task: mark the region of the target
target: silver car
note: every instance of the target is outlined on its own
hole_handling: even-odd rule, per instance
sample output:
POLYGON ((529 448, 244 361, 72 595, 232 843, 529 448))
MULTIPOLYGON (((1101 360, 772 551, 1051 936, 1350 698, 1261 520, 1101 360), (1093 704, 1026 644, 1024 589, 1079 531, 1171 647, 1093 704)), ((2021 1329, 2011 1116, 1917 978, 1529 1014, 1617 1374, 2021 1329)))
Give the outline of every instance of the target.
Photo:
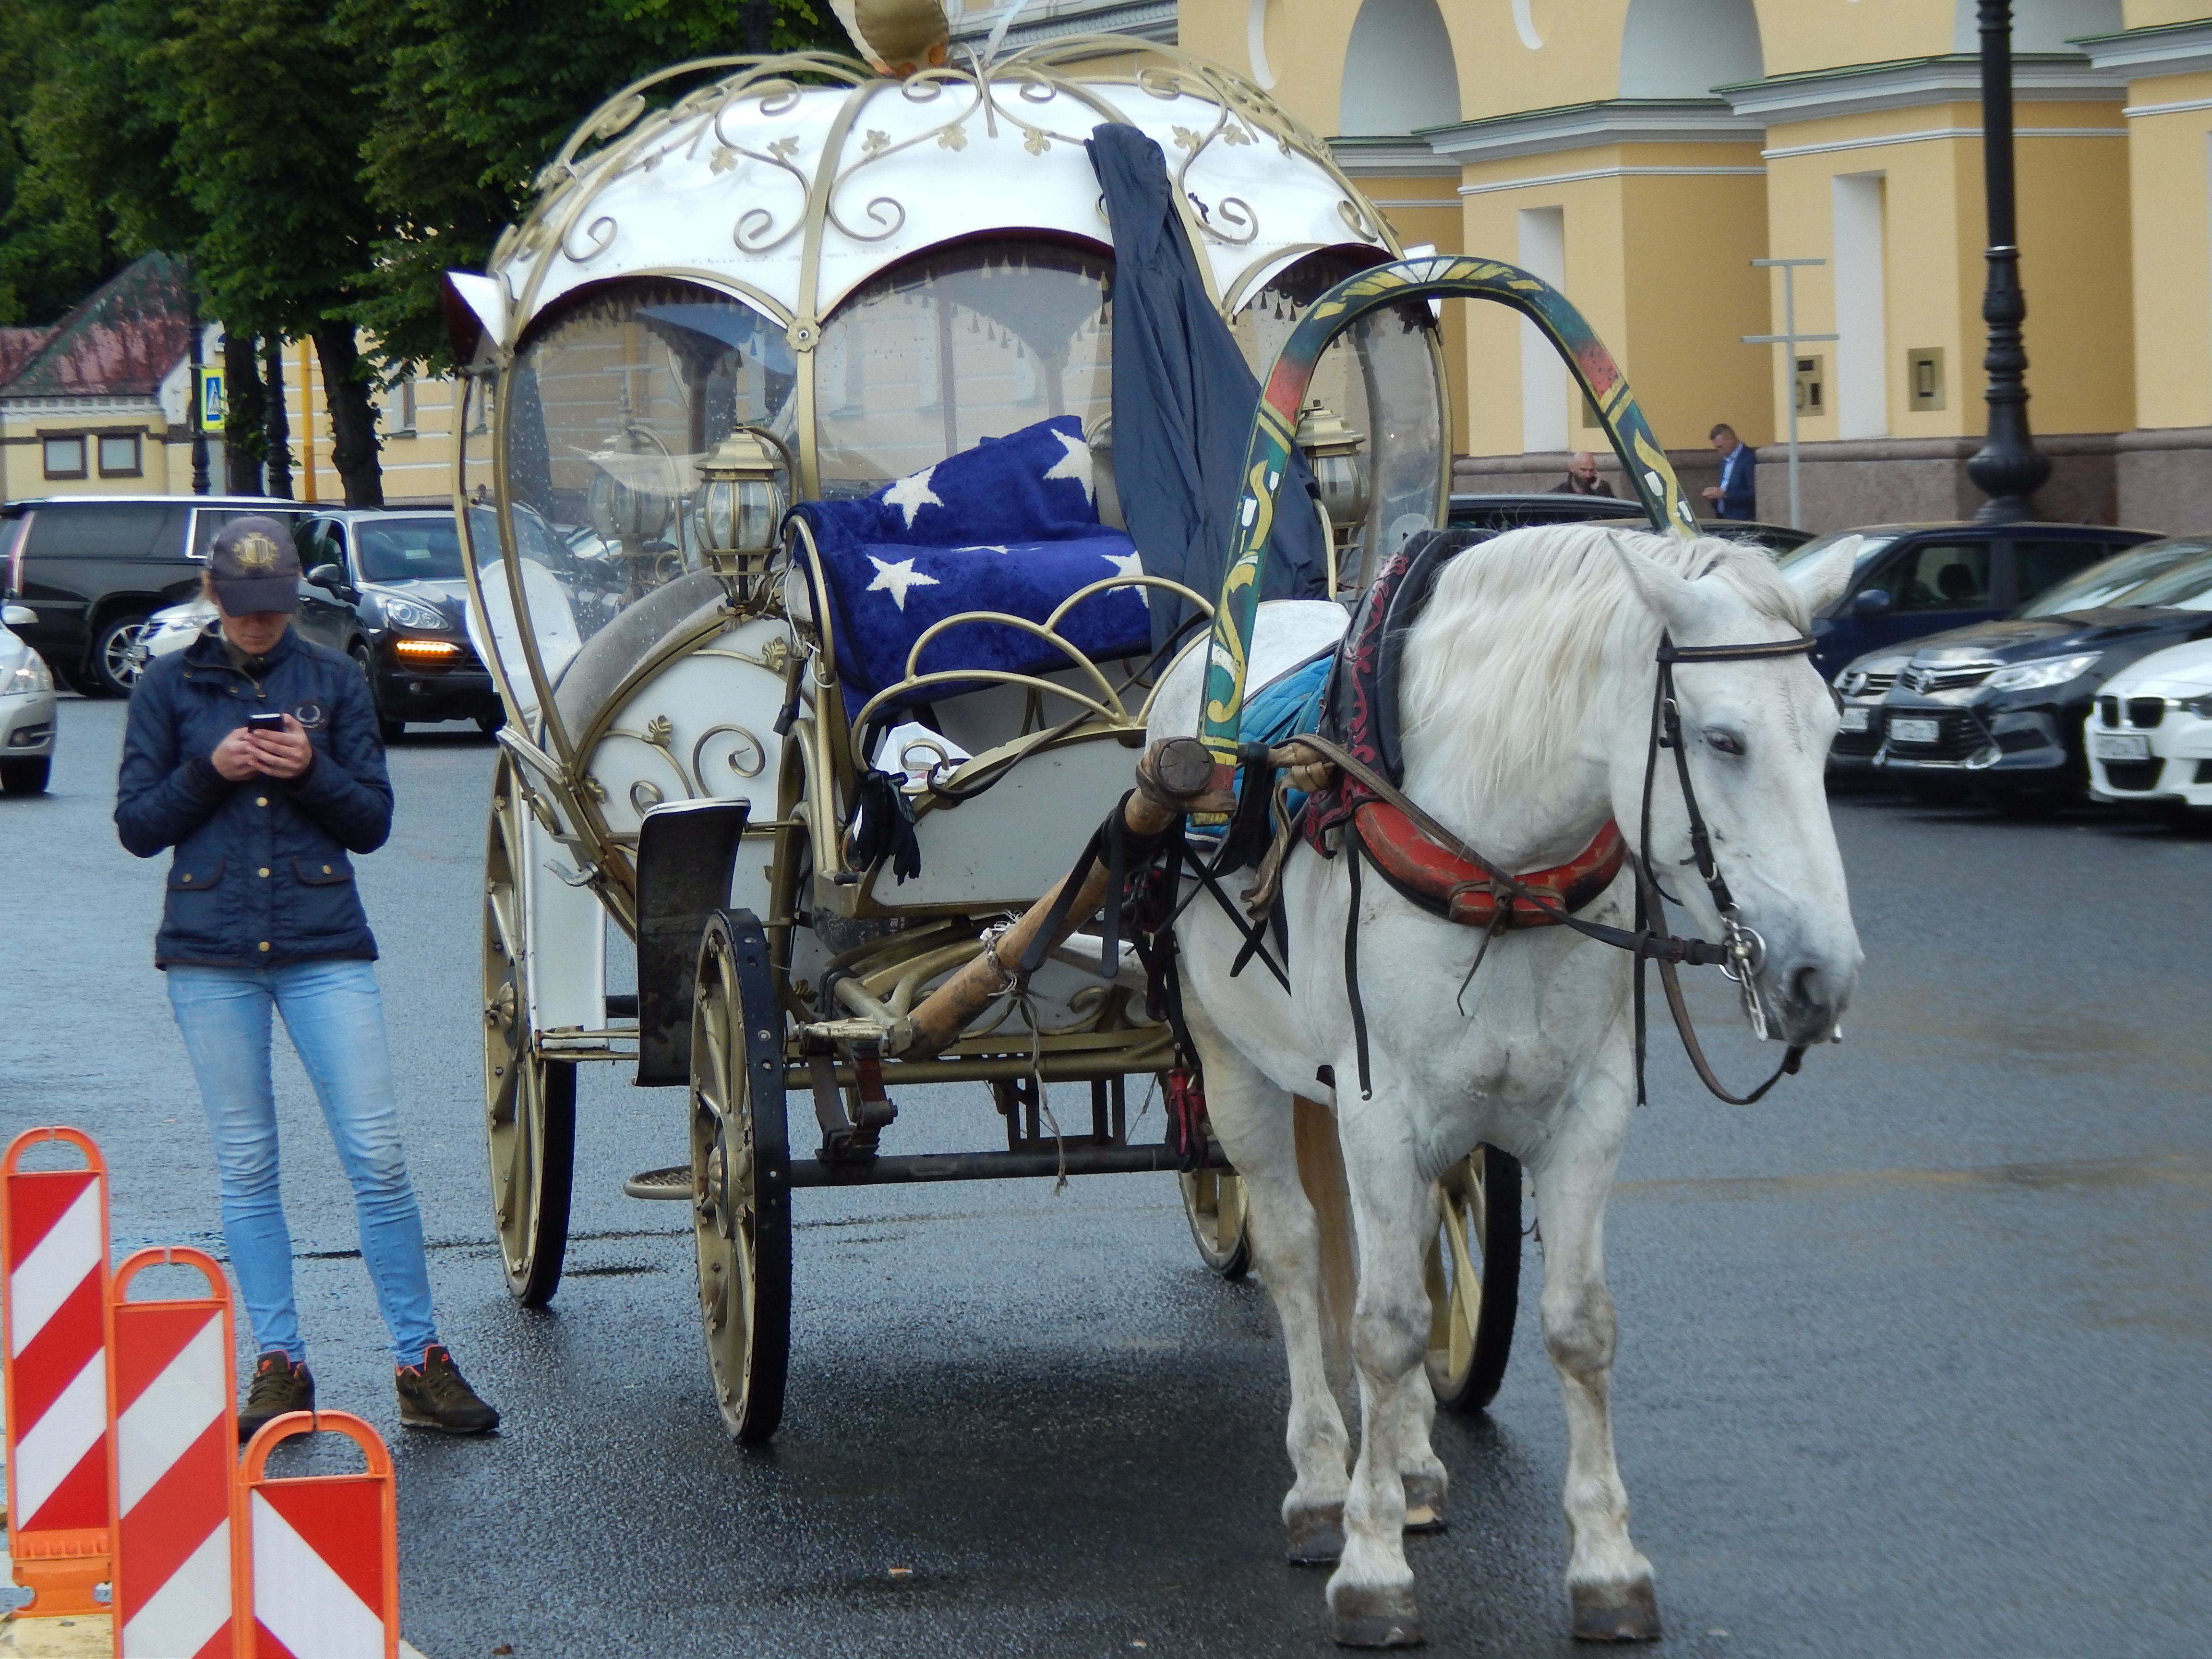
POLYGON ((36 614, 27 606, 9 603, 0 610, 0 792, 9 795, 40 793, 47 788, 55 741, 57 702, 52 677, 44 659, 13 629, 35 624, 36 614))

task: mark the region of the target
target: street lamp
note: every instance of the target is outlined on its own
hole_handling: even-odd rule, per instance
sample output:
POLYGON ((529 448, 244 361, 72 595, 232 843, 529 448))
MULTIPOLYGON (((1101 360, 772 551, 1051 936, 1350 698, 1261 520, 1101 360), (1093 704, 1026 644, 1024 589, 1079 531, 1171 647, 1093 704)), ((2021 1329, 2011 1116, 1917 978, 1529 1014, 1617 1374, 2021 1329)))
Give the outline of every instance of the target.
POLYGON ((1328 534, 1328 584, 1331 598, 1336 591, 1339 542, 1346 546, 1368 513, 1371 495, 1370 463, 1364 453, 1366 435, 1350 427, 1317 398, 1303 409, 1294 441, 1310 461, 1328 534))
POLYGON ((673 518, 675 506, 672 465, 665 445, 629 418, 627 395, 623 399, 625 424, 611 446, 589 456, 597 469, 586 489, 586 509, 592 528, 603 540, 618 546, 629 568, 630 602, 641 598, 652 583, 653 559, 644 544, 660 536, 673 518))
POLYGON ((2027 518, 2034 512, 2032 496, 2049 477, 2052 464, 2035 450, 2027 418, 2025 374, 2027 363, 2021 331, 2027 309, 2019 280, 2016 239, 2009 0, 1979 0, 1979 17, 1988 270, 1982 313, 1987 329, 1987 434, 1984 447, 1966 463, 1969 477, 1990 498, 1976 516, 1982 522, 2004 523, 2027 518))
POLYGON ((697 463, 702 481, 695 498, 695 521, 702 553, 712 568, 723 574, 738 576, 745 587, 763 570, 788 501, 789 456, 783 445, 771 434, 755 428, 739 426, 697 463))

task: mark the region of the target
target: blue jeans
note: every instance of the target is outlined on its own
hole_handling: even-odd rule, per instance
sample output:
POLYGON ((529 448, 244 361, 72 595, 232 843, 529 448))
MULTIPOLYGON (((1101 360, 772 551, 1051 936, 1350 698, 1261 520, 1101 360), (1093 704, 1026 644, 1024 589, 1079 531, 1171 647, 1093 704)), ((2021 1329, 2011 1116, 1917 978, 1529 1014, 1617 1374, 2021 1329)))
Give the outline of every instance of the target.
POLYGON ((170 1000, 198 1082, 216 1150, 224 1231, 232 1265, 260 1352, 281 1349, 296 1363, 305 1358, 293 1292, 291 1243, 279 1192, 278 1138, 270 1071, 271 1008, 280 1014, 318 1096, 355 1198, 362 1249, 398 1364, 421 1364, 424 1347, 436 1343, 422 1223, 403 1155, 380 994, 371 963, 364 960, 335 959, 257 969, 171 966, 167 974, 170 1000))

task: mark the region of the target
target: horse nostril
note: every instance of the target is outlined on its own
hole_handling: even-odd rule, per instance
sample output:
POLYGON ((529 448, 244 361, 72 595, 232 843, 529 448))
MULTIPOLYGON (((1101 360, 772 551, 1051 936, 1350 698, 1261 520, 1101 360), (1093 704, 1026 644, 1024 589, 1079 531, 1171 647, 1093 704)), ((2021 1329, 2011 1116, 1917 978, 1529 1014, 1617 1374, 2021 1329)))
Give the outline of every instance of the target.
POLYGON ((1797 1007, 1811 1007, 1819 1006, 1821 993, 1820 969, 1814 965, 1808 964, 1801 968, 1790 977, 1790 988, 1791 1000, 1797 1007))

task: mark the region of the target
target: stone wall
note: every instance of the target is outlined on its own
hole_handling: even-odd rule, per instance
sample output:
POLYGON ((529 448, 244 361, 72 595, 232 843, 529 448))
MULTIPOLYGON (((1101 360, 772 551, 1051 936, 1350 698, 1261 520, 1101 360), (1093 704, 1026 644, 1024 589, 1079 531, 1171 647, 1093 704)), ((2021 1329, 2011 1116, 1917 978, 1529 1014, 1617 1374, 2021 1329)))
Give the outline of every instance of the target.
POLYGON ((2212 427, 2135 430, 2119 434, 2115 442, 2119 523, 2177 533, 2212 532, 2212 427))
MULTIPOLYGON (((1572 451, 1484 457, 1455 456, 1451 488, 1455 493, 1517 493, 1546 491, 1564 481, 1572 451)), ((1667 452, 1679 481, 1702 516, 1710 516, 1710 506, 1698 492, 1717 483, 1719 458, 1709 448, 1667 452)), ((1595 450, 1600 477, 1617 496, 1631 496, 1619 459, 1607 449, 1595 450)))

